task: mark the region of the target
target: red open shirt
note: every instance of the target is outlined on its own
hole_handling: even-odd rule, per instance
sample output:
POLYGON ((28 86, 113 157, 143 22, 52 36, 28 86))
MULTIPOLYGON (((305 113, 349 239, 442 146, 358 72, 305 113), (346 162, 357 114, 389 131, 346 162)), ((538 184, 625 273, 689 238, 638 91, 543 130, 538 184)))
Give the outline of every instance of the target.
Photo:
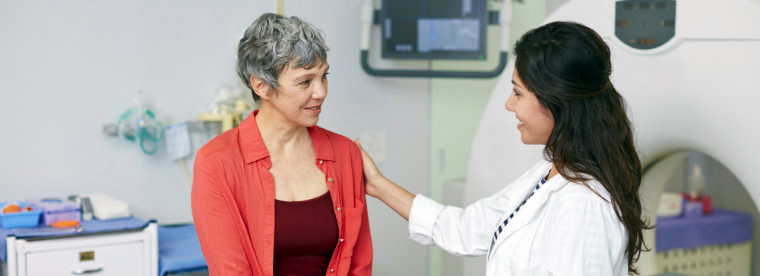
MULTIPOLYGON (((275 210, 274 195, 274 178, 270 172, 271 160, 261 137, 255 118, 255 112, 239 126, 216 137, 198 151, 194 166, 194 176, 192 190, 192 212, 197 233, 211 275, 273 275, 275 210)), ((358 147, 348 138, 315 126, 309 128, 316 155, 315 165, 325 174, 325 181, 330 192, 339 229, 339 240, 329 264, 326 275, 371 275, 372 259, 372 248, 363 180, 362 159, 358 147)))

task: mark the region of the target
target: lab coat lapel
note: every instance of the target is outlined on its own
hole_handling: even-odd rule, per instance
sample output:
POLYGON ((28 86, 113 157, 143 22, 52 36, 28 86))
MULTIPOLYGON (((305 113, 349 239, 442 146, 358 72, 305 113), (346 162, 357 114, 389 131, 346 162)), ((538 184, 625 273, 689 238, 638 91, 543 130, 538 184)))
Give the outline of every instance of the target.
MULTIPOLYGON (((557 175, 542 185, 542 187, 522 206, 500 235, 490 254, 494 251, 506 240, 514 233, 529 223, 533 221, 538 212, 548 201, 551 195, 556 191, 565 186, 568 182, 559 175, 557 175)), ((545 170, 540 170, 529 178, 524 179, 525 183, 520 183, 529 188, 527 192, 524 192, 524 189, 520 189, 524 194, 523 200, 532 191, 546 172, 545 170)), ((523 201, 521 200, 518 202, 501 221, 502 222, 523 201)))

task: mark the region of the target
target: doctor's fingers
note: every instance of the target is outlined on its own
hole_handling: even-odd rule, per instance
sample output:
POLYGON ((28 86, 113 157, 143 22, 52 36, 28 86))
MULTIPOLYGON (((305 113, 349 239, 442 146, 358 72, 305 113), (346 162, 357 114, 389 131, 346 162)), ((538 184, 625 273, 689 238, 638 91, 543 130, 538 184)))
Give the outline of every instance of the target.
POLYGON ((355 142, 359 148, 362 156, 363 170, 365 175, 365 179, 371 180, 382 175, 376 165, 374 161, 364 149, 361 144, 359 139, 357 138, 355 142))

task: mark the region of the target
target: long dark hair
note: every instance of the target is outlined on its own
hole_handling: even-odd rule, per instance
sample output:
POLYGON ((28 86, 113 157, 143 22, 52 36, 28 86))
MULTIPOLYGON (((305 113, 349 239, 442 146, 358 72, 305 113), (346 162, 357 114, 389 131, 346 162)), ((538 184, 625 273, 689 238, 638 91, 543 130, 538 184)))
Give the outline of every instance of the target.
POLYGON ((516 71, 528 89, 535 94, 540 104, 550 110, 555 120, 553 129, 544 148, 544 156, 554 164, 557 171, 566 179, 580 183, 590 180, 584 174, 592 177, 602 184, 611 195, 611 203, 618 217, 625 227, 628 235, 626 250, 629 273, 638 273, 634 265, 643 250, 648 250, 643 240, 643 230, 651 228, 641 217, 642 209, 638 191, 640 185, 642 168, 635 145, 631 125, 626 113, 626 103, 609 80, 611 72, 610 49, 596 32, 581 24, 570 22, 553 22, 532 30, 521 37, 515 45, 516 71))

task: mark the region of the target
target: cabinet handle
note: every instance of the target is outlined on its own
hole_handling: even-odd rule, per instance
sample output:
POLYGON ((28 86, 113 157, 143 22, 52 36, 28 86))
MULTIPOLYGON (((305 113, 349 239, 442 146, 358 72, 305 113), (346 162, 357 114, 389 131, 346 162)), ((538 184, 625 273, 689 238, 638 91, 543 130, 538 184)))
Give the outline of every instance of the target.
POLYGON ((77 269, 71 272, 74 274, 78 274, 77 275, 93 273, 99 272, 103 270, 103 267, 97 267, 99 268, 83 269, 77 269))

